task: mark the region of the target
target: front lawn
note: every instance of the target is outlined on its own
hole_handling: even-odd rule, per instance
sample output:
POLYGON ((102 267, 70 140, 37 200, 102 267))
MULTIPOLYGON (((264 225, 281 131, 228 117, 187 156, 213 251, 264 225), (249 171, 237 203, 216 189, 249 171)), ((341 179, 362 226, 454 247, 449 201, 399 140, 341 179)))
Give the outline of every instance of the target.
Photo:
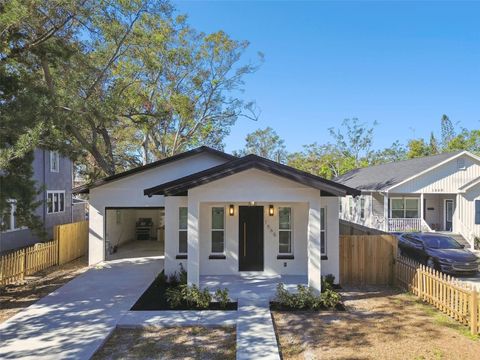
POLYGON ((236 333, 234 327, 197 327, 184 327, 162 328, 155 327, 139 328, 117 328, 101 349, 93 356, 92 360, 141 359, 205 359, 220 360, 235 359, 236 353, 236 333))
POLYGON ((468 329, 427 305, 422 304, 414 297, 393 289, 377 288, 364 291, 352 289, 341 292, 348 311, 340 312, 286 312, 274 311, 273 316, 280 343, 280 348, 284 359, 298 359, 311 358, 334 359, 478 359, 480 352, 480 340, 468 335, 468 329))

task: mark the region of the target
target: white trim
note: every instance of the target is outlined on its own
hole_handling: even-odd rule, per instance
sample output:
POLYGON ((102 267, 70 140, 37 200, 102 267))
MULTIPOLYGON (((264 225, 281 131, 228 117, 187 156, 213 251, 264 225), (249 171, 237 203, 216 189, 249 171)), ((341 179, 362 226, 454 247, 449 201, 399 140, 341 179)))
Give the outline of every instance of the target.
MULTIPOLYGON (((397 199, 403 200, 404 204, 404 209, 403 207, 404 216, 401 218, 406 218, 406 210, 407 210, 405 206, 406 202, 406 200, 417 200, 417 211, 420 216, 416 217, 418 218, 422 218, 422 214, 420 214, 420 198, 418 197, 405 196, 405 197, 394 196, 389 198, 389 204, 388 202, 389 208, 389 218, 393 219, 392 214, 393 207, 392 206, 392 200, 399 200, 397 199)), ((408 209, 411 210, 413 209, 408 209)))
POLYGON ((459 153, 433 166, 420 172, 419 173, 408 178, 394 185, 386 190, 386 191, 390 191, 414 179, 424 175, 425 174, 451 161, 456 159, 461 156, 465 155, 469 156, 478 162, 480 162, 480 157, 477 156, 467 151, 463 151, 459 153))
MULTIPOLYGON (((66 203, 67 205, 65 190, 47 190, 46 193, 47 194, 46 213, 48 215, 56 214, 65 212, 66 208, 66 203), (48 210, 48 206, 49 206, 48 202, 48 198, 49 194, 52 194, 52 200, 53 202, 54 194, 59 194, 57 195, 63 194, 63 210, 54 211, 54 205, 52 202, 52 210, 50 213, 48 210)), ((60 196, 58 196, 58 207, 60 210, 60 196)))
POLYGON ((226 243, 226 210, 225 205, 213 205, 209 207, 210 209, 210 223, 210 254, 213 255, 225 255, 226 243), (223 233, 223 251, 221 252, 215 252, 212 250, 213 244, 213 231, 222 231, 223 233), (223 210, 223 229, 218 228, 220 229, 213 228, 213 209, 216 208, 222 208, 223 210))
POLYGON ((447 201, 451 201, 452 203, 452 228, 449 232, 453 232, 453 223, 454 217, 453 215, 455 202, 454 199, 449 198, 445 198, 444 200, 443 198, 443 227, 444 231, 448 231, 447 228, 446 224, 447 220, 447 215, 446 211, 447 209, 446 205, 447 201))
MULTIPOLYGON (((0 231, 2 232, 0 233, 10 233, 27 229, 29 227, 24 226, 18 227, 13 227, 15 226, 15 222, 16 214, 15 216, 16 208, 16 200, 12 199, 10 199, 6 201, 11 204, 10 211, 10 220, 9 218, 10 225, 10 229, 0 231)), ((1 221, 3 222, 3 218, 4 214, 2 214, 2 216, 0 220, 1 221)))
POLYGON ((459 188, 458 192, 463 193, 467 192, 468 190, 477 185, 480 184, 480 178, 478 178, 473 180, 469 182, 468 182, 460 187, 459 188))
POLYGON ((50 172, 52 172, 59 173, 60 165, 60 156, 58 151, 50 151, 50 172), (55 157, 56 157, 56 167, 53 166, 55 162, 51 160, 55 157))
POLYGON ((321 207, 320 210, 320 255, 323 256, 327 256, 328 250, 328 237, 327 226, 328 222, 327 215, 327 207, 321 207), (323 232, 324 234, 324 238, 325 242, 324 250, 322 253, 321 248, 321 236, 323 232), (322 227, 321 218, 321 214, 322 210, 324 213, 324 227, 322 227))
POLYGON ((178 236, 177 247, 177 255, 184 255, 188 254, 188 207, 184 206, 179 206, 178 209, 178 227, 177 232, 178 236), (187 213, 187 227, 184 229, 180 228, 180 212, 182 208, 186 209, 187 213), (180 249, 180 232, 185 232, 187 235, 187 249, 185 252, 181 252, 180 249))
MULTIPOLYGON (((278 222, 278 245, 277 249, 278 255, 294 255, 294 238, 293 240, 294 235, 293 226, 294 222, 293 217, 293 207, 290 205, 281 205, 283 206, 278 206, 278 216, 277 214, 278 222), (283 209, 281 208, 286 208, 290 209, 290 228, 288 229, 280 229, 280 209, 283 209), (280 252, 280 232, 290 232, 290 252, 280 252)), ((267 207, 267 211, 268 213, 268 209, 267 207)))

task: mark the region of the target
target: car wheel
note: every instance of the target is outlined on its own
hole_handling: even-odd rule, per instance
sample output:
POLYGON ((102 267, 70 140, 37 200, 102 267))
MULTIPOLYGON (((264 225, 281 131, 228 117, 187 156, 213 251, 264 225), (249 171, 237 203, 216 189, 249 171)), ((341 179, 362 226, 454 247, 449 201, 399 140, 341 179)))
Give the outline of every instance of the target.
POLYGON ((436 269, 435 263, 433 258, 430 257, 427 259, 426 266, 432 269, 436 269))

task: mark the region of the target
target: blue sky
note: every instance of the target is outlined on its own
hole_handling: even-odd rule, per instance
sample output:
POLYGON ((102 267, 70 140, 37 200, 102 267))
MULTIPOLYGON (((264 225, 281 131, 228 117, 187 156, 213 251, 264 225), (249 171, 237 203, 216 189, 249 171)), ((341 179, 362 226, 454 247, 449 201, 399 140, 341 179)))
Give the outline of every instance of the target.
POLYGON ((375 148, 388 146, 397 139, 404 142, 413 137, 428 137, 432 130, 438 133, 441 115, 445 113, 460 127, 480 129, 480 2, 333 2, 175 1, 179 13, 188 13, 190 25, 204 32, 223 30, 235 39, 250 41, 251 45, 243 60, 255 59, 256 51, 265 53, 265 61, 258 73, 248 76, 243 97, 247 100, 255 100, 262 111, 258 122, 242 119, 237 122, 226 142, 228 152, 243 147, 245 135, 255 129, 270 126, 284 139, 289 151, 301 150, 302 145, 315 142, 322 143, 329 141, 328 128, 338 126, 343 119, 355 117, 366 123, 377 121, 375 148))

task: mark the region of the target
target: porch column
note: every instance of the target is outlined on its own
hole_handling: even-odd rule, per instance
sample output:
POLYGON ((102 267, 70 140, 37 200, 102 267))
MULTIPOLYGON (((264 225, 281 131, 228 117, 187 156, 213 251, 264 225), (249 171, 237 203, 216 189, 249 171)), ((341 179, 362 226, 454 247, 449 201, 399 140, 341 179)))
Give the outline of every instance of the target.
POLYGON ((424 204, 424 194, 422 191, 420 194, 420 216, 418 216, 422 219, 424 219, 424 211, 425 213, 424 204))
POLYGON ((384 197, 384 231, 388 232, 389 230, 388 222, 389 218, 389 201, 388 192, 385 192, 384 197))
POLYGON ((321 288, 321 267, 320 228, 320 196, 317 200, 310 201, 309 206, 308 231, 308 285, 320 294, 321 288))
POLYGON ((199 217, 199 201, 196 199, 189 196, 188 203, 188 232, 187 237, 188 241, 188 245, 187 276, 187 283, 190 285, 195 285, 199 286, 199 217))

